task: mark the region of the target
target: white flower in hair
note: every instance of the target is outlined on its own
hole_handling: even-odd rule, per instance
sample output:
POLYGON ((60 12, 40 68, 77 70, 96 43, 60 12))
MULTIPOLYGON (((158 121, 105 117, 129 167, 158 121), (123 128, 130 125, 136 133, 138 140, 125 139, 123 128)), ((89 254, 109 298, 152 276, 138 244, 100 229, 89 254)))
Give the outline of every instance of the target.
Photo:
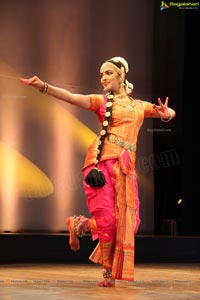
POLYGON ((125 89, 128 95, 132 93, 134 89, 134 85, 131 83, 126 79, 125 82, 125 89))
POLYGON ((122 57, 114 57, 109 60, 111 60, 115 62, 119 62, 124 66, 125 70, 126 74, 127 72, 128 74, 129 68, 127 61, 122 57))

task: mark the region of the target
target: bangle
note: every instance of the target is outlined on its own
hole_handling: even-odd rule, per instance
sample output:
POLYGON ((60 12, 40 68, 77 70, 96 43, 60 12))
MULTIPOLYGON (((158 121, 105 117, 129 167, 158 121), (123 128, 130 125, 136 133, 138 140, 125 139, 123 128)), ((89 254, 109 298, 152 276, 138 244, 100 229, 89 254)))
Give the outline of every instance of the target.
POLYGON ((161 118, 161 121, 165 122, 169 122, 172 118, 172 115, 170 113, 170 117, 167 119, 161 118))
POLYGON ((47 93, 48 89, 48 83, 44 82, 44 85, 39 91, 44 94, 47 93))

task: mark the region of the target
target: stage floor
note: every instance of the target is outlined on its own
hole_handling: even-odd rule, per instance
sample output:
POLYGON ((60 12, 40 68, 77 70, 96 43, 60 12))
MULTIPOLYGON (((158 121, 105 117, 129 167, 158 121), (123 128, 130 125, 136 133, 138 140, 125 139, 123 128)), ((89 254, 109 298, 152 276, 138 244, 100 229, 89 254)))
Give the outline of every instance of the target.
POLYGON ((116 286, 110 288, 100 287, 96 286, 101 279, 101 266, 94 264, 62 264, 0 264, 0 299, 3 300, 61 300, 74 299, 79 300, 99 299, 104 300, 109 299, 116 300, 120 300, 124 299, 129 300, 150 300, 154 299, 158 300, 162 299, 165 300, 169 299, 173 300, 180 299, 187 300, 200 299, 200 264, 135 264, 135 281, 131 283, 119 281, 116 282, 116 286))

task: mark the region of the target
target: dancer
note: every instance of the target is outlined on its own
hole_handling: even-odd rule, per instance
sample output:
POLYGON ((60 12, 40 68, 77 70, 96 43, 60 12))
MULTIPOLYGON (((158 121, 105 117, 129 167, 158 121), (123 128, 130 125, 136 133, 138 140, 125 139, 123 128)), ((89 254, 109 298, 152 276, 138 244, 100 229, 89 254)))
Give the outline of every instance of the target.
POLYGON ((101 264, 103 269, 103 280, 98 285, 104 287, 111 287, 115 285, 115 279, 130 281, 134 281, 134 238, 140 223, 138 188, 137 177, 135 166, 136 160, 136 149, 138 134, 145 118, 159 118, 164 122, 168 122, 175 117, 176 113, 174 109, 168 107, 168 97, 163 101, 158 97, 158 105, 131 97, 133 90, 133 86, 127 79, 127 75, 129 68, 127 61, 122 57, 113 57, 102 64, 100 68, 100 79, 104 92, 101 94, 93 94, 85 95, 72 93, 65 89, 60 88, 44 82, 36 76, 34 76, 28 79, 20 78, 21 82, 37 89, 42 93, 46 93, 58 99, 91 111, 95 112, 102 124, 102 129, 99 135, 89 147, 87 152, 82 171, 84 188, 88 210, 92 217, 88 218, 81 216, 72 216, 66 219, 66 223, 70 234, 69 243, 72 250, 76 251, 80 249, 79 237, 82 237, 87 231, 91 231, 92 239, 94 240, 98 239, 98 244, 90 256, 91 261, 101 264), (92 170, 98 173, 89 173, 92 170))

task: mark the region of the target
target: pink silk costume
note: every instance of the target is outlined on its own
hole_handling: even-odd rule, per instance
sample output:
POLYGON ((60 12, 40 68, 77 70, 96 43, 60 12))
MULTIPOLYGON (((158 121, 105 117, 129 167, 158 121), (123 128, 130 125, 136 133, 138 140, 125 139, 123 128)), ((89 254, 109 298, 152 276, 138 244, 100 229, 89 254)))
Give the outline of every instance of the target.
MULTIPOLYGON (((94 217, 97 227, 93 223, 92 236, 93 240, 99 238, 100 242, 90 256, 90 258, 93 262, 103 264, 104 267, 112 267, 112 277, 116 279, 126 280, 130 281, 134 280, 134 236, 138 229, 140 223, 138 190, 137 177, 135 168, 137 139, 139 131, 143 123, 144 117, 152 117, 154 109, 151 103, 144 101, 132 99, 132 105, 127 104, 126 106, 120 103, 113 101, 112 112, 112 119, 107 128, 107 137, 105 138, 102 152, 98 167, 103 171, 107 181, 104 187, 96 188, 92 188, 84 182, 84 188, 87 200, 87 204, 89 211, 94 217), (104 258, 103 255, 107 252, 104 258)), ((90 110, 95 112, 101 122, 103 122, 106 108, 105 104, 107 100, 105 96, 101 95, 90 95, 90 110)), ((96 158, 98 138, 89 146, 83 167, 83 177, 85 178, 90 169, 94 167, 94 162, 96 158)))

